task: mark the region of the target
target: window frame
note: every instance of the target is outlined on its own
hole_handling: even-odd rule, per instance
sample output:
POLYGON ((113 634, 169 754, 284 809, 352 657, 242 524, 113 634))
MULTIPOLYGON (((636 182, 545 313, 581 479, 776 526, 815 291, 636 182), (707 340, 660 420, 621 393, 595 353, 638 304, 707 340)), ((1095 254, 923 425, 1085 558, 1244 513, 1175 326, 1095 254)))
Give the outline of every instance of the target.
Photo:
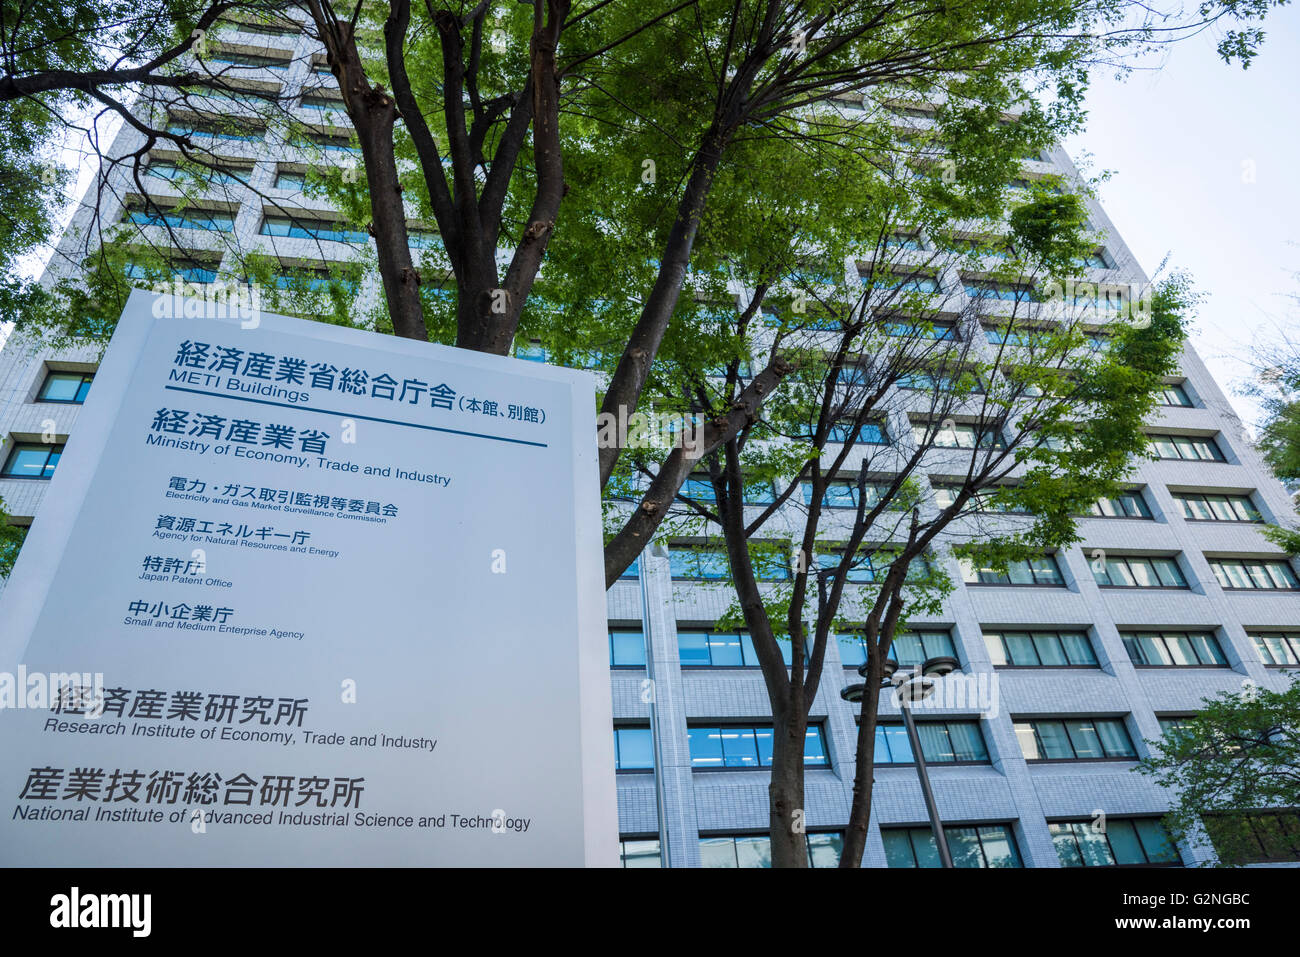
POLYGON ((655 751, 653 736, 653 729, 649 723, 623 722, 616 721, 613 726, 613 738, 615 757, 615 768, 616 774, 637 774, 654 773, 656 769, 654 765, 655 751), (620 732, 644 732, 648 740, 650 757, 650 765, 645 767, 621 767, 622 760, 621 755, 622 749, 620 732))
MULTIPOLYGON (((1036 558, 1023 561, 1033 581, 1029 582, 1016 582, 1011 580, 1010 571, 1004 573, 1007 581, 983 581, 978 578, 986 569, 976 568, 971 560, 964 558, 960 560, 963 582, 968 587, 1013 587, 1018 588, 1069 587, 1057 556, 1052 553, 1046 553, 1036 558), (1033 565, 1033 561, 1051 561, 1059 580, 1051 582, 1039 582, 1033 565), (967 578, 966 570, 969 566, 977 577, 973 581, 967 578)), ((1019 564, 1019 562, 1011 562, 1008 567, 1019 564)))
MULTIPOLYGON (((1015 833, 1015 821, 998 820, 967 823, 944 823, 944 830, 950 846, 956 832, 965 830, 972 831, 980 849, 981 867, 973 869, 1016 869, 1025 867, 1023 854, 1019 848, 1015 833), (989 856, 985 849, 985 837, 979 831, 984 828, 1001 828, 1015 858, 1015 864, 1004 867, 1000 865, 995 867, 989 864, 989 856)), ((906 837, 912 860, 911 868, 922 869, 916 847, 914 833, 918 832, 928 836, 929 841, 936 846, 935 860, 937 860, 937 844, 932 827, 928 825, 881 826, 882 844, 886 841, 886 835, 901 834, 906 837)), ((885 843, 886 868, 896 868, 890 860, 889 844, 885 843)))
POLYGON ((1060 764, 1090 762, 1136 762, 1141 759, 1124 717, 1109 715, 1102 715, 1079 718, 1020 718, 1012 717, 1013 730, 1020 744, 1022 756, 1027 764, 1060 764), (1077 748, 1069 733, 1068 723, 1088 723, 1093 725, 1093 732, 1104 751, 1106 743, 1096 728, 1097 722, 1113 722, 1122 730, 1132 754, 1112 756, 1105 754, 1099 757, 1079 757, 1077 748), (1024 754, 1024 739, 1021 732, 1021 725, 1028 725, 1036 743, 1036 750, 1043 754, 1048 753, 1037 726, 1051 722, 1061 726, 1060 740, 1068 744, 1074 756, 1061 758, 1043 757, 1030 757, 1024 754))
POLYGON ((1188 435, 1172 433, 1147 433, 1148 441, 1158 460, 1167 461, 1211 462, 1228 463, 1227 458, 1215 435, 1188 435), (1191 457, 1181 454, 1182 449, 1179 440, 1189 443, 1202 442, 1212 454, 1208 459, 1198 455, 1191 457), (1173 448, 1177 454, 1171 456, 1160 454, 1158 444, 1163 442, 1173 448))
POLYGON ((1300 669, 1300 632, 1263 630, 1264 631, 1248 631, 1247 636, 1253 643, 1263 665, 1267 668, 1287 669, 1292 668, 1300 669), (1266 652, 1270 658, 1276 657, 1266 643, 1271 640, 1280 641, 1296 661, 1285 662, 1269 661, 1264 658, 1266 652))
POLYGON ((39 481, 50 481, 65 449, 65 442, 49 443, 14 441, 9 448, 2 463, 0 463, 0 480, 39 481), (42 475, 27 475, 11 472, 21 451, 44 450, 45 458, 40 468, 42 475))
MULTIPOLYGON (((768 761, 764 764, 764 753, 759 741, 759 732, 766 731, 770 737, 774 732, 774 725, 770 722, 735 720, 709 722, 687 720, 687 745, 692 773, 770 771, 772 765, 769 751, 768 761), (727 764, 726 745, 720 742, 718 746, 721 764, 714 766, 699 766, 692 744, 697 738, 692 732, 716 732, 721 739, 725 731, 749 732, 753 743, 754 764, 727 764)), ((809 720, 805 734, 805 749, 804 764, 806 769, 827 770, 834 769, 825 729, 825 720, 809 720), (821 748, 821 759, 819 763, 812 763, 807 752, 807 743, 814 731, 821 748)))
POLYGON ((1035 628, 1025 629, 1012 628, 986 631, 982 629, 982 636, 995 670, 1005 669, 1010 670, 1077 669, 1086 670, 1100 670, 1101 662, 1091 637, 1085 629, 1079 631, 1035 628), (1026 635, 1040 663, 1036 664, 1017 664, 1012 662, 1013 656, 1006 638, 1009 635, 1026 635), (1041 635, 1054 637, 1067 661, 1067 664, 1043 664, 1036 637, 1041 635), (1088 647, 1093 659, 1092 663, 1075 664, 1069 662, 1070 656, 1063 636, 1080 637, 1088 647), (998 664, 989 648, 990 642, 995 639, 999 642, 1002 650, 1001 655, 1007 661, 1003 664, 998 664))
POLYGON ((1177 408, 1196 408, 1195 404, 1185 388, 1185 380, 1175 383, 1165 383, 1161 385, 1161 400, 1158 404, 1162 407, 1177 408), (1173 402, 1163 401, 1171 391, 1182 398, 1183 402, 1173 402))
POLYGON ((1256 506, 1251 493, 1185 492, 1172 492, 1171 495, 1178 506, 1183 521, 1188 522, 1230 524, 1264 524, 1265 520, 1262 511, 1256 506), (1254 518, 1216 518, 1212 500, 1218 499, 1235 514, 1238 514, 1238 504, 1245 506, 1240 510, 1258 516, 1254 518), (1199 500, 1209 518, 1198 518, 1191 515, 1189 505, 1193 500, 1199 500))
POLYGON ((1176 843, 1161 822, 1160 817, 1152 815, 1106 816, 1104 828, 1093 832, 1100 834, 1113 863, 1103 864, 1089 863, 1087 854, 1076 830, 1078 826, 1088 827, 1092 826, 1092 819, 1084 818, 1048 819, 1049 834, 1062 868, 1101 869, 1118 869, 1144 867, 1183 867, 1184 863, 1176 843), (1131 825, 1133 835, 1144 858, 1143 862, 1121 864, 1110 839, 1110 827, 1118 822, 1131 825), (1153 861, 1136 821, 1154 822, 1164 833, 1165 841, 1176 860, 1172 861, 1153 861), (1067 864, 1061 854, 1058 842, 1058 833, 1053 829, 1068 825, 1078 865, 1067 864))
POLYGON ((1130 661, 1135 668, 1144 669, 1189 668, 1214 669, 1231 669, 1232 665, 1224 652, 1222 643, 1212 631, 1192 631, 1132 629, 1119 631, 1119 635, 1130 661), (1185 638, 1197 659, 1197 664, 1185 664, 1177 662, 1167 638, 1185 638), (1205 663, 1200 660, 1201 656, 1196 644, 1196 638, 1205 638, 1214 646, 1222 660, 1205 663), (1140 661, 1135 658, 1135 649, 1142 658, 1147 658, 1145 638, 1158 644, 1164 658, 1168 659, 1168 663, 1160 662, 1140 661))
POLYGON ((1191 590, 1191 585, 1189 579, 1178 560, 1178 552, 1171 555, 1134 555, 1105 553, 1104 561, 1097 559, 1089 560, 1089 568, 1092 573, 1094 582, 1099 589, 1140 590, 1191 590), (1138 576, 1133 573, 1133 567, 1129 562, 1138 563, 1146 562, 1150 570, 1158 584, 1151 585, 1138 584, 1138 576), (1155 563, 1158 560, 1168 562, 1176 571, 1181 584, 1165 584, 1155 563), (1126 574, 1133 580, 1134 584, 1115 583, 1111 574, 1112 562, 1122 566, 1126 574), (1107 582, 1099 581, 1097 565, 1100 560, 1103 565, 1107 582))
MULTIPOLYGON (((949 657, 960 658, 955 641, 949 628, 909 628, 895 634, 890 646, 889 660, 894 661, 903 667, 911 667, 922 663, 932 657, 949 657), (917 662, 901 662, 897 656, 899 638, 910 638, 914 637, 920 642, 922 657, 917 662), (946 647, 935 649, 935 654, 930 653, 927 638, 946 643, 946 647)), ((858 646, 862 647, 865 662, 866 640, 859 630, 851 629, 835 633, 838 648, 842 649, 847 638, 851 647, 855 638, 858 646)), ((856 670, 860 665, 844 662, 841 649, 841 663, 844 668, 856 670)))
POLYGON ((989 423, 981 429, 976 423, 954 421, 954 427, 950 430, 943 429, 942 424, 931 433, 931 421, 911 421, 912 440, 918 448, 924 443, 926 434, 931 434, 927 450, 993 451, 1005 450, 1007 446, 1002 423, 989 423), (937 439, 947 431, 954 437, 954 444, 941 444, 937 439), (973 444, 963 445, 957 438, 968 433, 973 444))
POLYGON ((1207 560, 1221 589, 1227 591, 1251 593, 1256 592, 1289 592, 1300 591, 1300 578, 1286 559, 1258 559, 1214 557, 1207 556, 1207 560), (1240 566, 1246 580, 1253 582, 1257 579, 1248 569, 1255 568, 1261 569, 1271 582, 1275 580, 1270 568, 1275 566, 1284 570, 1282 577, 1291 583, 1284 586, 1261 587, 1255 584, 1243 586, 1223 584, 1227 574, 1221 573, 1220 566, 1225 562, 1234 563, 1240 566))
MULTIPOLYGON (((876 743, 873 753, 873 767, 915 767, 916 761, 902 721, 882 720, 876 724, 876 743), (907 743, 910 761, 891 760, 883 761, 879 759, 882 729, 898 729, 903 731, 902 740, 907 743)), ((918 737, 923 726, 943 726, 948 741, 952 741, 949 725, 973 726, 985 756, 981 759, 958 759, 948 760, 940 756, 932 756, 924 753, 925 739, 921 741, 924 758, 927 766, 979 766, 992 764, 992 756, 979 717, 946 717, 931 719, 917 719, 918 737)), ((888 747, 888 737, 883 743, 888 747)))
MULTIPOLYGON (((749 651, 753 649, 752 638, 747 631, 716 631, 705 628, 679 627, 677 631, 678 655, 679 666, 683 671, 750 670, 761 667, 754 650, 754 663, 748 663, 749 651), (714 637, 736 637, 740 648, 741 664, 713 664, 713 650, 714 644, 710 639, 714 637), (705 646, 709 657, 709 664, 689 663, 682 660, 681 639, 683 635, 702 635, 706 640, 705 646)), ((783 641, 778 637, 778 644, 781 648, 785 666, 789 668, 792 664, 793 650, 793 641, 787 637, 783 641)))
MULTIPOLYGON (((659 834, 619 834, 620 866, 625 869, 629 869, 627 844, 653 844, 655 848, 655 859, 659 862, 652 867, 660 869, 664 867, 662 843, 659 834)), ((635 865, 630 869, 651 868, 651 865, 635 865)))
POLYGON ((621 628, 611 627, 607 629, 609 648, 609 665, 612 670, 629 671, 643 671, 647 669, 648 651, 646 644, 644 630, 637 628, 621 628), (634 635, 640 638, 641 659, 639 663, 629 664, 621 664, 616 662, 615 650, 616 646, 615 635, 634 635))
POLYGON ((1121 519, 1154 520, 1154 515, 1141 489, 1129 489, 1121 492, 1118 497, 1104 496, 1096 501, 1091 508, 1083 517, 1091 519, 1121 519), (1126 508, 1124 514, 1107 515, 1100 510, 1103 502, 1112 504, 1121 503, 1130 498, 1138 503, 1138 514, 1128 514, 1126 508))
POLYGON ((37 392, 35 401, 40 402, 67 405, 82 405, 95 377, 95 372, 81 372, 69 370, 47 369, 46 374, 37 392), (51 398, 46 395, 51 382, 57 377, 79 377, 80 381, 74 391, 74 397, 70 399, 51 398))
MULTIPOLYGON (((705 842, 729 840, 735 853, 737 840, 753 840, 764 839, 768 840, 767 861, 771 863, 770 832, 756 831, 718 831, 710 829, 698 832, 697 839, 701 852, 705 842)), ((815 868, 813 850, 810 839, 815 836, 830 836, 838 838, 839 845, 835 867, 843 853, 843 831, 828 829, 812 829, 804 832, 805 845, 809 862, 809 868, 815 868)), ((745 869, 739 864, 739 854, 734 853, 735 862, 734 869, 745 869)), ((713 868, 702 861, 702 867, 716 869, 733 869, 726 867, 713 868)))

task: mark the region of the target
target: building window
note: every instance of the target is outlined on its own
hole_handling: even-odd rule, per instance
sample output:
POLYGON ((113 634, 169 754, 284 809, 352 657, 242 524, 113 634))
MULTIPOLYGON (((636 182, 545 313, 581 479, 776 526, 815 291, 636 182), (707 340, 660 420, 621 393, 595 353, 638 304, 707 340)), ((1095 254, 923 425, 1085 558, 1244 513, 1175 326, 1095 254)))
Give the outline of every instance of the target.
POLYGON ((620 847, 620 865, 625 868, 662 868, 662 863, 660 843, 659 838, 625 837, 621 836, 619 841, 620 847))
POLYGON ((1198 666, 1215 667, 1227 667, 1227 662, 1216 638, 1208 633, 1161 632, 1122 632, 1120 636, 1134 665, 1144 667, 1198 666))
POLYGON ((969 558, 960 559, 963 579, 967 584, 978 585, 1064 586, 1064 581, 1054 556, 1047 555, 1036 558, 1009 562, 1005 571, 1000 571, 988 566, 978 566, 969 558))
POLYGON ((652 734, 650 727, 614 727, 616 771, 633 771, 652 770, 654 766, 652 734))
POLYGON ((984 632, 984 640, 994 667, 1039 667, 1043 668, 1066 667, 1099 667, 1093 648, 1086 634, 1079 632, 1035 631, 1031 632, 1009 631, 1005 632, 984 632))
POLYGON ((1300 633, 1264 632, 1262 633, 1250 633, 1249 637, 1253 640, 1264 664, 1268 666, 1283 666, 1300 665, 1300 633))
POLYGON ((670 555, 670 566, 672 577, 676 579, 705 580, 726 580, 730 578, 730 569, 728 557, 723 549, 717 548, 710 549, 683 545, 672 548, 670 555))
POLYGON ((300 104, 300 108, 323 113, 328 112, 336 112, 342 115, 346 115, 346 108, 342 99, 326 96, 307 95, 302 97, 300 104))
POLYGON ((294 145, 305 146, 315 146, 327 152, 338 152, 361 159, 361 148, 352 144, 349 137, 317 132, 311 132, 303 134, 290 136, 294 145))
MULTIPOLYGON (((1001 488, 1011 488, 1015 486, 998 486, 998 487, 982 489, 967 499, 965 508, 971 511, 1010 514, 1029 514, 1023 505, 1007 501, 999 495, 1001 488)), ((962 487, 954 485, 937 484, 932 480, 935 500, 940 509, 946 509, 954 503, 962 487)))
POLYGON ((130 260, 125 263, 123 274, 126 278, 137 280, 141 286, 151 286, 157 282, 169 280, 172 276, 178 276, 189 282, 197 284, 208 284, 216 280, 219 261, 210 261, 206 262, 187 259, 157 264, 148 264, 130 260))
POLYGON ((18 478, 47 480, 51 478, 61 456, 64 446, 59 444, 18 443, 13 446, 0 473, 1 478, 18 478))
POLYGON ((292 267, 284 267, 271 276, 271 283, 278 289, 296 292, 311 292, 328 291, 337 288, 349 294, 355 293, 356 283, 352 279, 333 276, 327 268, 292 267))
POLYGON ((1100 498, 1091 508, 1089 514, 1096 517, 1153 518, 1152 514, 1141 492, 1137 490, 1121 492, 1118 496, 1100 498))
POLYGON ((1014 721, 1013 725, 1026 761, 1079 761, 1113 759, 1135 759, 1137 755, 1122 718, 1098 718, 1094 719, 1051 719, 1014 721))
MULTIPOLYGON (((670 550, 670 568, 673 579, 696 580, 729 580, 731 576, 728 557, 724 548, 676 544, 670 550)), ((764 553, 751 555, 752 568, 758 581, 781 581, 790 579, 790 569, 785 563, 783 555, 764 553)))
MULTIPOLYGON (((678 494, 682 497, 698 503, 716 503, 716 495, 711 481, 705 476, 689 476, 683 484, 678 494)), ((767 505, 775 502, 775 492, 771 483, 757 482, 745 485, 743 492, 743 503, 747 505, 767 505)))
MULTIPOLYGON (((903 667, 914 667, 933 657, 958 657, 950 635, 947 631, 906 631, 895 633, 890 646, 888 657, 903 667)), ((843 666, 856 668, 867 661, 866 639, 862 634, 839 634, 839 645, 843 666)))
POLYGON ((1090 563, 1096 584, 1101 587, 1132 588, 1188 588, 1187 583, 1174 557, 1154 557, 1116 556, 1107 554, 1103 561, 1100 557, 1090 563))
POLYGON ((171 118, 167 126, 167 132, 183 136, 205 136, 232 141, 247 142, 258 142, 264 139, 266 128, 245 126, 241 124, 226 122, 222 123, 199 121, 186 121, 171 118))
POLYGON ((854 438, 849 438, 852 433, 852 421, 839 421, 831 425, 828 431, 826 442, 845 444, 851 442, 856 444, 885 445, 889 442, 883 423, 876 421, 869 421, 862 424, 858 429, 854 438))
POLYGON ((1222 814, 1205 814, 1202 819, 1209 837, 1223 863, 1230 865, 1300 860, 1300 812, 1289 810, 1245 812, 1230 815, 1222 814))
MULTIPOLYGON (((1109 269, 1114 268, 1103 250, 1096 250, 1077 261, 1081 268, 1109 269)), ((1029 158, 1034 160, 1043 161, 1041 157, 1036 156, 1029 158)))
POLYGON ((1222 588, 1226 590, 1294 590, 1300 586, 1289 564, 1283 560, 1233 559, 1214 558, 1209 560, 1210 566, 1222 588))
MULTIPOLYGON (((858 483, 856 479, 827 479, 822 496, 822 506, 826 508, 841 509, 856 509, 858 505, 858 483)), ((878 504, 891 487, 891 483, 873 483, 869 482, 864 484, 866 508, 870 509, 878 504)), ((805 505, 811 505, 813 500, 813 490, 811 482, 806 481, 801 483, 802 496, 805 505)))
POLYGON ((227 18, 223 17, 220 22, 221 26, 233 25, 234 29, 242 32, 272 36, 289 36, 301 33, 305 29, 301 26, 284 25, 265 23, 253 23, 234 18, 227 18))
POLYGON ((913 436, 917 445, 938 448, 978 449, 987 450, 1002 449, 1006 447, 999 424, 991 422, 980 424, 953 422, 946 426, 942 425, 933 428, 929 423, 913 423, 912 428, 913 436))
POLYGON ((1158 818, 1126 818, 1105 817, 1103 826, 1094 825, 1091 821, 1055 822, 1048 825, 1062 867, 1114 867, 1182 864, 1181 859, 1168 832, 1158 818))
MULTIPOLYGON (((240 53, 222 50, 203 58, 205 63, 214 63, 225 64, 238 67, 263 68, 283 71, 288 68, 289 60, 285 58, 240 53)), ((218 73, 224 73, 224 71, 214 71, 218 73)))
POLYGON ((954 324, 949 322, 935 322, 895 317, 881 321, 880 326, 888 336, 945 341, 954 341, 958 339, 954 324))
POLYGON ((639 579, 639 557, 637 557, 620 576, 620 580, 639 579))
MULTIPOLYGON (((772 868, 770 841, 769 835, 720 835, 700 837, 699 841, 702 866, 706 868, 772 868)), ((835 832, 813 832, 806 834, 806 838, 809 866, 816 868, 832 868, 838 866, 842 847, 842 836, 835 832)))
POLYGON ((354 228, 335 222, 275 216, 265 216, 259 230, 260 234, 276 237, 304 238, 322 241, 330 241, 361 244, 369 241, 369 235, 365 230, 354 228))
POLYGON ((281 168, 277 172, 274 182, 274 188, 279 189, 300 191, 306 187, 306 173, 302 171, 288 170, 281 168))
POLYGON ((987 341, 992 345, 1033 346, 1042 341, 1050 339, 1053 333, 1050 329, 1033 326, 1018 325, 1014 328, 1009 324, 1005 326, 997 325, 983 325, 987 341))
POLYGON ((940 391, 945 393, 958 392, 981 394, 985 392, 984 386, 977 375, 967 372, 960 372, 955 374, 943 374, 926 371, 918 371, 902 374, 897 380, 897 384, 900 389, 919 391, 940 391))
POLYGON ((1179 384, 1167 384, 1163 386, 1159 398, 1159 403, 1166 406, 1193 407, 1193 403, 1187 393, 1183 385, 1179 384))
MULTIPOLYGON (((700 631, 678 631, 679 658, 682 668, 714 668, 759 667, 759 661, 749 633, 719 633, 700 631)), ((785 666, 791 666, 792 642, 788 639, 777 638, 785 666)))
MULTIPOLYGON (((1010 824, 989 824, 959 827, 945 826, 944 830, 955 868, 1017 868, 1023 866, 1010 824)), ((941 866, 937 845, 930 827, 911 827, 907 828, 882 828, 881 832, 888 868, 937 868, 941 866)))
POLYGON ((640 630, 612 630, 608 632, 609 638, 610 666, 616 668, 644 668, 646 664, 646 648, 644 636, 640 630))
POLYGON ((1173 495, 1180 508, 1183 518, 1188 521, 1253 522, 1263 522, 1263 516, 1253 503, 1249 495, 1234 494, 1200 493, 1180 492, 1173 495))
POLYGON ((868 274, 859 276, 863 285, 869 285, 872 289, 894 291, 905 294, 910 293, 934 294, 940 291, 939 281, 935 276, 922 274, 900 275, 883 270, 876 272, 874 278, 868 274))
MULTIPOLYGON (((927 721, 917 721, 917 730, 926 763, 968 764, 989 762, 989 755, 977 720, 927 721)), ((916 763, 904 724, 882 723, 877 725, 875 735, 874 763, 879 765, 916 763)))
POLYGON ((73 404, 83 404, 95 374, 92 373, 50 371, 47 376, 38 395, 39 401, 73 404))
POLYGON ((247 185, 252 173, 251 167, 225 165, 219 166, 211 165, 184 167, 175 162, 164 160, 157 160, 150 163, 144 170, 145 175, 167 180, 176 183, 184 183, 196 181, 209 185, 225 185, 236 186, 247 185))
POLYGON ((1158 715, 1157 719, 1160 725, 1162 737, 1168 738, 1189 727, 1189 723, 1194 719, 1195 715, 1158 715))
POLYGON ((1157 458, 1196 461, 1213 461, 1222 462, 1226 460, 1214 439, 1209 437, 1163 434, 1149 434, 1148 440, 1157 458))
POLYGON ((1038 298, 1033 288, 1026 285, 977 280, 965 280, 964 287, 967 295, 974 300, 998 300, 1022 302, 1036 302, 1038 298))
MULTIPOLYGON (((772 762, 773 732, 772 725, 712 726, 689 726, 688 731, 692 769, 702 770, 770 767, 772 762)), ((810 724, 805 733, 804 763, 809 767, 829 767, 822 725, 810 724)))
MULTIPOLYGON (((892 549, 863 546, 850 564, 846 574, 846 582, 854 584, 871 584, 883 579, 892 564, 898 557, 898 553, 892 549)), ((921 581, 932 574, 933 567, 926 556, 918 555, 909 562, 905 577, 908 582, 921 581)), ((820 555, 822 569, 834 569, 843 558, 843 551, 829 551, 820 555)))
POLYGON ((145 207, 141 205, 127 208, 122 221, 141 226, 165 226, 175 229, 182 228, 221 232, 232 232, 234 227, 235 214, 230 212, 189 208, 178 210, 161 209, 156 206, 145 207))

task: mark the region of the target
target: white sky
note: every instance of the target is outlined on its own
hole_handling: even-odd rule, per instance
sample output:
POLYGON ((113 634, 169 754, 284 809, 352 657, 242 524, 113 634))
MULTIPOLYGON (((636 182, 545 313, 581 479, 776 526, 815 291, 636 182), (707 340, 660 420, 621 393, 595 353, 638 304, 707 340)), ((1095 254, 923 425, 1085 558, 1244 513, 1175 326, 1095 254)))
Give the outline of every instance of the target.
MULTIPOLYGON (((1122 81, 1096 74, 1088 99, 1088 129, 1064 144, 1087 175, 1111 170, 1114 176, 1100 186, 1101 203, 1144 269, 1151 275, 1169 253, 1169 267, 1186 270, 1205 297, 1193 325, 1192 342, 1248 424, 1258 417, 1252 403, 1235 394, 1234 384, 1249 375, 1250 346, 1284 324, 1300 328, 1300 307, 1284 298, 1300 289, 1300 147, 1300 7, 1293 6, 1271 13, 1263 50, 1248 71, 1219 61, 1210 35, 1178 43, 1153 68, 1135 71, 1122 81)), ((83 162, 76 194, 88 187, 94 168, 83 162)), ((44 257, 31 258, 31 273, 40 272, 44 257)), ((69 164, 80 158, 64 151, 69 164)), ((9 331, 0 327, 0 346, 9 331)))
POLYGON ((1300 326, 1300 308, 1284 298, 1300 290, 1300 210, 1300 9, 1292 7, 1270 13, 1262 51, 1247 71, 1221 62, 1208 35, 1172 47, 1157 69, 1132 72, 1123 82, 1098 74, 1087 101, 1090 113, 1087 131, 1064 144, 1080 166, 1091 156, 1091 174, 1110 169, 1115 174, 1099 188, 1101 203, 1147 274, 1151 274, 1169 253, 1169 267, 1184 269, 1205 297, 1193 322, 1192 343, 1247 423, 1257 420, 1257 411, 1250 402, 1234 394, 1234 384, 1252 373, 1246 365, 1253 341, 1288 323, 1293 330, 1300 326))

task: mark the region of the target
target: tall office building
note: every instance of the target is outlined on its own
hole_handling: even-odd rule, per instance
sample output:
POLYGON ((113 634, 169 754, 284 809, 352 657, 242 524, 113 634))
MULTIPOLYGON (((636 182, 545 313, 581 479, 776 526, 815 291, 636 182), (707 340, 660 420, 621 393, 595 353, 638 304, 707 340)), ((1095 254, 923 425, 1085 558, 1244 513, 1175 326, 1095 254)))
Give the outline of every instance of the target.
MULTIPOLYGON (((957 586, 938 615, 913 620, 894 644, 904 666, 938 655, 953 655, 976 694, 918 710, 919 734, 957 865, 1040 867, 1199 863, 1214 859, 1211 847, 1169 844, 1158 821, 1169 795, 1131 769, 1154 740, 1198 709, 1203 698, 1246 686, 1285 687, 1284 666, 1300 663, 1300 602, 1295 563, 1260 536, 1259 525, 1291 514, 1291 497, 1261 464, 1226 397, 1188 346, 1148 428, 1159 460, 1140 463, 1126 496, 1103 502, 1081 522, 1083 544, 997 575, 949 567, 957 586)), ((624 863, 630 866, 760 866, 767 860, 769 725, 767 696, 747 636, 715 627, 732 599, 726 587, 711 586, 727 566, 670 543, 648 551, 608 593, 610 671, 618 768, 617 788, 624 863)), ((167 248, 181 240, 175 269, 200 285, 241 276, 232 250, 265 254, 289 277, 325 278, 324 267, 355 261, 367 239, 342 223, 328 203, 301 191, 308 167, 349 159, 347 119, 331 92, 322 48, 295 24, 253 25, 219 34, 208 55, 248 88, 277 92, 308 133, 290 139, 274 126, 214 124, 204 111, 172 106, 162 121, 202 139, 235 176, 206 202, 179 204, 174 151, 164 142, 152 150, 143 184, 163 212, 140 205, 139 187, 125 166, 111 170, 99 221, 135 227, 123 242, 167 248)), ((42 495, 93 381, 96 348, 52 349, 39 341, 16 336, 0 354, 0 433, 5 439, 0 494, 19 523, 38 519, 42 495)), ((850 633, 835 636, 811 714, 805 810, 810 861, 834 864, 850 808, 856 708, 839 697, 863 658, 863 645, 850 633)), ((872 824, 863 863, 868 866, 936 866, 938 862, 918 778, 897 708, 885 702, 877 742, 872 824)), ((1089 200, 1091 221, 1108 239, 1092 263, 1094 279, 1126 284, 1146 281, 1103 211, 1089 200)), ((77 269, 96 219, 80 209, 49 268, 52 276, 77 269)), ((954 303, 979 293, 977 283, 954 266, 934 275, 935 288, 954 303)), ((1025 163, 1025 178, 1078 175, 1060 149, 1025 163)), ((882 424, 880 442, 911 442, 911 424, 901 411, 882 424)), ((954 334, 983 342, 987 332, 959 306, 954 334)), ((140 148, 140 133, 125 127, 109 153, 122 157, 140 148)), ((1276 840, 1261 840, 1258 860, 1288 858, 1276 840)), ((1273 821, 1300 847, 1295 814, 1273 821)), ((357 288, 354 309, 377 300, 374 285, 357 288)), ((926 124, 925 116, 900 116, 900 122, 926 124)), ((736 288, 741 307, 750 291, 736 288)))

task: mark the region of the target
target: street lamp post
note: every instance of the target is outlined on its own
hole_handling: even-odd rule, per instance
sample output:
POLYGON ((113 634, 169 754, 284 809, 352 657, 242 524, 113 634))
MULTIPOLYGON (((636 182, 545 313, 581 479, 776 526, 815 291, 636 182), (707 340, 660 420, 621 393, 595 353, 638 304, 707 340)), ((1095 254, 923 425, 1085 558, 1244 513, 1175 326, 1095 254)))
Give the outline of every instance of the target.
MULTIPOLYGON (((899 670, 896 662, 887 660, 884 664, 883 686, 893 685, 899 691, 899 703, 909 740, 942 867, 954 868, 953 861, 930 781, 917 729, 911 710, 912 703, 929 697, 935 690, 935 679, 951 673, 959 668, 959 663, 954 657, 942 656, 926 660, 919 668, 899 670)), ((861 702, 866 692, 866 683, 855 683, 841 690, 841 697, 848 702, 861 702)), ((864 678, 868 675, 869 664, 865 662, 857 669, 864 678)))

